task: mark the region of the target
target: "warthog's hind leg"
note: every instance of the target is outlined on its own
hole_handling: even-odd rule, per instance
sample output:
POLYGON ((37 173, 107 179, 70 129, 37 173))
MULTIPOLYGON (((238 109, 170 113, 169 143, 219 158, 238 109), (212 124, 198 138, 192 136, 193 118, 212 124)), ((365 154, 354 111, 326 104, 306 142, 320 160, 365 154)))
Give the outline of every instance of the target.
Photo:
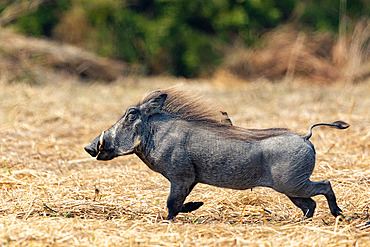
POLYGON ((291 197, 288 196, 291 201, 298 207, 303 211, 304 217, 305 218, 309 218, 313 217, 314 212, 316 207, 316 203, 313 199, 309 198, 291 197))
MULTIPOLYGON (((314 196, 319 195, 324 195, 326 198, 332 215, 336 217, 341 216, 344 218, 342 211, 337 204, 335 195, 333 190, 329 181, 314 182, 307 180, 308 181, 301 186, 299 190, 293 192, 291 191, 287 194, 292 201, 305 212, 305 211, 308 206, 308 200, 301 200, 303 199, 307 199, 314 196), (292 200, 292 198, 299 198, 299 200, 295 199, 292 200)), ((309 203, 313 205, 312 202, 309 203)), ((307 213, 310 214, 310 212, 307 213)))
POLYGON ((339 216, 343 216, 341 217, 345 218, 343 214, 341 213, 342 211, 338 206, 336 201, 336 197, 329 181, 326 180, 318 183, 325 188, 326 188, 326 193, 324 193, 325 196, 328 202, 329 207, 332 215, 336 217, 339 216))

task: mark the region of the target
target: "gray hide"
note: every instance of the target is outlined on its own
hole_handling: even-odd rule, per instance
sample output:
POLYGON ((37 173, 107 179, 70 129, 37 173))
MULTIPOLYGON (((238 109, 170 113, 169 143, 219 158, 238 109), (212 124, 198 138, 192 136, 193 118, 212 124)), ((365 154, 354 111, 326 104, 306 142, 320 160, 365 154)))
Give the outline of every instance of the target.
POLYGON ((291 201, 303 211, 304 216, 308 218, 313 216, 316 204, 312 197, 318 195, 324 195, 328 202, 331 213, 335 216, 342 215, 329 181, 312 182, 309 178, 315 167, 315 152, 314 147, 308 139, 312 134, 312 128, 319 125, 326 125, 340 129, 348 128, 349 124, 339 121, 329 124, 317 124, 310 127, 307 137, 292 133, 285 129, 274 129, 254 130, 241 128, 227 124, 223 124, 218 120, 195 99, 183 96, 183 93, 172 89, 153 92, 138 104, 129 108, 119 121, 100 135, 89 145, 84 148, 90 155, 100 160, 109 160, 122 155, 135 154, 152 170, 161 174, 169 180, 171 184, 170 194, 167 201, 168 213, 167 219, 172 219, 180 212, 190 212, 200 207, 203 202, 190 202, 183 204, 186 198, 198 182, 220 187, 242 190, 249 189, 259 186, 269 187, 288 196, 291 201))

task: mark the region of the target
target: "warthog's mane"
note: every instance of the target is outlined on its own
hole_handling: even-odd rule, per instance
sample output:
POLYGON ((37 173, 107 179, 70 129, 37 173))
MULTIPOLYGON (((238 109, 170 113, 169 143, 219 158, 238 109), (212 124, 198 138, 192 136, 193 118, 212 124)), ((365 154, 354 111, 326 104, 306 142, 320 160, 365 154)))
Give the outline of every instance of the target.
POLYGON ((140 105, 161 94, 167 94, 167 97, 163 106, 162 111, 174 117, 188 121, 194 122, 196 124, 203 125, 209 129, 211 129, 216 132, 225 137, 248 141, 253 141, 260 140, 275 136, 291 134, 286 128, 253 129, 248 129, 226 124, 221 121, 224 117, 219 111, 213 110, 199 97, 187 91, 181 90, 174 88, 170 88, 150 93, 137 104, 140 105))

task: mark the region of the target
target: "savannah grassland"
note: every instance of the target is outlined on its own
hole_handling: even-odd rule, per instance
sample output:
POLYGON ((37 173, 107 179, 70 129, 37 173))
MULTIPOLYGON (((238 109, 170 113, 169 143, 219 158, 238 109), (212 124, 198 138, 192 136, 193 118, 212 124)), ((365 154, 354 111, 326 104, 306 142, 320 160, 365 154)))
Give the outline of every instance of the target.
POLYGON ((277 83, 258 81, 247 83, 234 82, 232 77, 190 81, 168 78, 131 78, 118 80, 112 84, 86 83, 68 77, 61 78, 44 85, 32 86, 21 83, 0 82, 0 245, 5 246, 219 246, 370 246, 370 81, 354 84, 337 83, 329 85, 297 81, 284 81, 277 83), (312 220, 301 221, 302 213, 285 196, 267 188, 256 188, 251 191, 237 191, 198 184, 186 201, 202 201, 206 204, 192 213, 179 214, 174 221, 166 221, 166 201, 169 191, 169 182, 159 174, 153 172, 135 156, 120 157, 108 162, 100 162, 90 158, 83 148, 103 130, 109 128, 123 113, 127 107, 138 102, 144 95, 156 89, 165 88, 180 83, 186 88, 200 94, 211 104, 215 111, 223 110, 228 112, 235 125, 251 128, 286 127, 297 133, 306 134, 308 127, 315 123, 342 120, 352 124, 348 130, 336 130, 323 127, 315 128, 311 140, 317 151, 316 168, 311 178, 315 181, 326 179, 330 180, 346 219, 342 221, 333 217, 330 213, 324 196, 316 196, 317 208, 312 220))

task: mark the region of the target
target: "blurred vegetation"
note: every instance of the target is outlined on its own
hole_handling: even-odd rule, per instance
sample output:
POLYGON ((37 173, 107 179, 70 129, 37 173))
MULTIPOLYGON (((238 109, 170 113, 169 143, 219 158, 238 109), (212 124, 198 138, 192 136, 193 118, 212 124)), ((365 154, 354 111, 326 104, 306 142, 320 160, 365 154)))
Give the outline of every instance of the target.
POLYGON ((0 24, 9 26, 23 33, 34 36, 44 36, 77 45, 96 52, 101 55, 122 60, 131 64, 140 66, 144 74, 153 74, 166 73, 177 76, 191 77, 208 75, 222 62, 230 47, 241 45, 258 46, 262 34, 282 24, 291 23, 301 29, 312 31, 322 31, 334 35, 338 32, 341 20, 345 17, 346 25, 352 25, 359 18, 363 16, 369 16, 370 6, 366 0, 353 0, 349 1, 331 0, 283 0, 130 0, 42 0, 36 1, 14 0, 1 0, 0 5, 0 10, 3 22, 0 24), (17 6, 22 6, 23 11, 10 11, 17 6))

